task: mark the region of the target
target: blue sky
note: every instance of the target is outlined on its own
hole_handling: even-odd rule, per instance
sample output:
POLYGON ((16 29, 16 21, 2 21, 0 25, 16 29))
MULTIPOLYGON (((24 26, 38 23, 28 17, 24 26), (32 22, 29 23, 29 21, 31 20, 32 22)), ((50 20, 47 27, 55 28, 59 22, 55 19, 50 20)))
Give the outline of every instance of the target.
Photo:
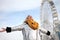
MULTIPOLYGON (((27 16, 30 15, 33 16, 33 18, 39 23, 40 20, 40 3, 41 3, 41 0, 0 0, 0 27, 6 27, 6 26, 16 26, 22 24, 22 22, 24 21, 27 16)), ((4 40, 3 35, 4 35, 5 38, 5 40, 7 37, 6 35, 8 35, 9 38, 14 38, 14 37, 17 39, 12 39, 12 40, 17 40, 19 37, 20 39, 23 40, 20 38, 20 36, 22 37, 22 34, 18 32, 16 33, 16 32, 12 33, 9 35, 7 33, 2 33, 2 36, 0 32, 0 38, 3 38, 2 40, 4 40), (16 34, 17 38, 15 37, 16 34), (19 34, 17 35, 17 34, 19 34), (5 35, 4 34, 5 34, 5 35), (21 35, 20 34, 21 34, 21 35)), ((57 9, 57 11, 59 15, 59 18, 60 18, 60 0, 53 0, 57 9)), ((48 10, 46 10, 47 12, 48 10)), ((7 39, 10 40, 10 39, 7 39)), ((50 14, 51 15, 51 14, 50 14)))
POLYGON ((1 25, 4 26, 2 25, 9 26, 13 26, 17 25, 22 24, 26 17, 29 15, 33 16, 34 19, 38 21, 39 21, 40 12, 40 8, 39 7, 34 9, 21 11, 10 12, 6 12, 6 14, 2 13, 1 12, 1 17, 4 17, 0 19, 0 27, 1 25))
POLYGON ((33 17, 34 19, 38 21, 40 14, 40 0, 0 0, 0 6, 1 4, 0 11, 0 26, 13 26, 21 24, 25 19, 28 15, 34 16, 33 17))

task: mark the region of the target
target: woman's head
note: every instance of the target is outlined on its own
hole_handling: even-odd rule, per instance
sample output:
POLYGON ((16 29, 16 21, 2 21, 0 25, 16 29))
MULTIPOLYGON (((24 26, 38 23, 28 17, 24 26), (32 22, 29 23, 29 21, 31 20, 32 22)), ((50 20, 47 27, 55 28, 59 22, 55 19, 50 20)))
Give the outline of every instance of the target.
POLYGON ((28 15, 25 21, 25 24, 26 22, 29 26, 31 28, 35 30, 38 29, 38 23, 37 22, 33 20, 32 16, 28 15))

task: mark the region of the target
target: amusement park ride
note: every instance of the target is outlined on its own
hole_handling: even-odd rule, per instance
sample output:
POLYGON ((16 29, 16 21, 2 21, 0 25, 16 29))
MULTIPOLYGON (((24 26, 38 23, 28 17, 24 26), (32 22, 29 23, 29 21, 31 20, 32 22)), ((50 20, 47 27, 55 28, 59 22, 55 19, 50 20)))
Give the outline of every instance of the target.
MULTIPOLYGON (((51 32, 50 30, 54 31, 52 33, 55 33, 58 36, 60 32, 60 23, 59 23, 58 14, 54 3, 53 0, 42 0, 42 3, 41 3, 41 13, 40 13, 41 14, 40 17, 41 17, 41 23, 42 23, 41 27, 44 27, 47 26, 47 25, 44 24, 49 24, 49 27, 51 27, 51 25, 50 24, 49 21, 50 19, 48 17, 47 13, 43 13, 43 7, 44 7, 45 2, 48 2, 49 6, 51 8, 51 11, 52 13, 49 13, 52 14, 52 18, 53 20, 52 21, 53 21, 53 24, 52 27, 53 27, 53 30, 52 29, 49 30, 49 29, 48 30, 51 32), (44 15, 45 14, 45 15, 44 15)), ((45 28, 46 29, 47 27, 45 28)), ((49 10, 49 9, 48 9, 49 10)), ((60 38, 60 37, 59 38, 60 38)), ((59 40, 60 40, 60 39, 59 40)))

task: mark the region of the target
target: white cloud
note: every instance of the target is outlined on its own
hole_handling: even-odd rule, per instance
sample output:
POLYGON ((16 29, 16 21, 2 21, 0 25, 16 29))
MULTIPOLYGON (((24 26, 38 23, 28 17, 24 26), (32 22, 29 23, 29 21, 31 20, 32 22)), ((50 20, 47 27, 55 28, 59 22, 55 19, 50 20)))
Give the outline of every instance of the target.
POLYGON ((31 9, 35 8, 40 6, 41 0, 0 0, 0 6, 1 4, 0 9, 0 10, 7 11, 18 11, 31 9))

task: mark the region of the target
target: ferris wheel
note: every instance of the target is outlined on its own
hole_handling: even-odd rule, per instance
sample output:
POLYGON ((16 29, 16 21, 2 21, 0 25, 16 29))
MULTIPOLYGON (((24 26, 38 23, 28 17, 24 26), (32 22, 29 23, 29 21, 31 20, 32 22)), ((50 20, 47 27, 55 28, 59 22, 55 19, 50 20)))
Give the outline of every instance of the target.
MULTIPOLYGON (((54 26, 57 26, 58 24, 59 19, 58 18, 58 14, 55 6, 53 1, 51 0, 43 0, 41 4, 41 21, 43 21, 44 17, 43 16, 43 12, 42 14, 43 10, 42 12, 45 1, 46 2, 50 3, 49 4, 50 9, 51 7, 52 17, 54 26)), ((45 12, 44 14, 46 14, 45 12)), ((48 9, 48 11, 49 11, 49 10, 48 9)))
MULTIPOLYGON (((52 15, 53 26, 52 24, 53 28, 53 31, 58 32, 60 32, 60 28, 59 30, 60 26, 59 19, 58 20, 58 15, 54 2, 51 0, 42 0, 41 7, 40 11, 41 9, 40 15, 41 13, 40 18, 41 22, 43 25, 44 26, 46 25, 44 24, 49 24, 48 20, 49 22, 49 20, 48 16, 50 15, 48 14, 47 16, 47 13, 43 13, 43 12, 44 7, 43 9, 45 2, 48 2, 50 8, 52 13, 49 13, 52 14, 51 17, 52 15)), ((49 12, 49 9, 48 10, 49 12)))

